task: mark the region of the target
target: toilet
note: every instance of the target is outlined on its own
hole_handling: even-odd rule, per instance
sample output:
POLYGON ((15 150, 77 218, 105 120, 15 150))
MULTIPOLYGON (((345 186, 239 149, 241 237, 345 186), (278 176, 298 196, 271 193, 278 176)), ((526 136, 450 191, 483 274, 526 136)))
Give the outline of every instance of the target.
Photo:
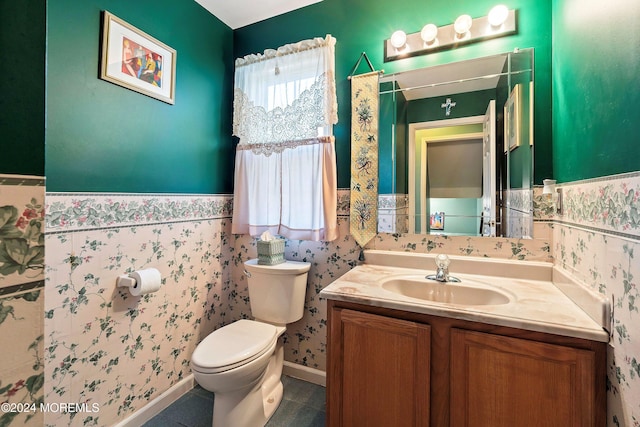
POLYGON ((197 383, 205 389, 214 393, 213 427, 263 427, 280 404, 283 393, 281 378, 284 358, 282 341, 278 339, 286 329, 286 324, 295 322, 303 317, 307 278, 311 263, 290 261, 271 266, 258 264, 257 258, 244 263, 247 278, 252 316, 255 320, 242 319, 216 330, 203 339, 193 352, 191 359, 191 368, 197 383))

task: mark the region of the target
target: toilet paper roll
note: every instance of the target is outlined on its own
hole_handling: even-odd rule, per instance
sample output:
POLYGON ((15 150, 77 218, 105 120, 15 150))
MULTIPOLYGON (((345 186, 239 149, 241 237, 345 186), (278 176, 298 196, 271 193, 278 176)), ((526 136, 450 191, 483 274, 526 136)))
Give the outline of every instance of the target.
POLYGON ((161 284, 161 274, 156 268, 149 268, 143 270, 135 271, 129 275, 129 276, 135 280, 135 284, 129 287, 130 292, 133 296, 137 296, 159 291, 161 284))

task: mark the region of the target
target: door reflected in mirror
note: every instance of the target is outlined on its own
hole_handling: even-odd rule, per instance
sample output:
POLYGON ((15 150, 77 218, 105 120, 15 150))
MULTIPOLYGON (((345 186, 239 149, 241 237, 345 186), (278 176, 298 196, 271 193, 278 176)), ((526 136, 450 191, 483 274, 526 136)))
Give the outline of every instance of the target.
POLYGON ((533 224, 533 49, 526 50, 387 75, 380 81, 379 190, 379 232, 532 238, 533 224))

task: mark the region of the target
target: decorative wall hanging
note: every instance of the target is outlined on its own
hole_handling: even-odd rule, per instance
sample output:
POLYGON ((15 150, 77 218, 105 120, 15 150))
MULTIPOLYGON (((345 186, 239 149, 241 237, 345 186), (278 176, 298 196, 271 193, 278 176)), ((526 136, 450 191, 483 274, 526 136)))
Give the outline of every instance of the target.
POLYGON ((457 105, 457 103, 452 101, 452 99, 447 97, 445 102, 441 104, 441 108, 445 109, 445 114, 446 116, 450 116, 451 113, 451 109, 457 105))
POLYGON ((174 105, 175 88, 176 51, 170 47, 108 12, 103 11, 103 26, 101 52, 101 63, 100 78, 107 81, 174 105))
MULTIPOLYGON (((351 194, 350 217, 350 233, 362 248, 377 234, 378 165, 378 156, 379 84, 379 70, 368 73, 350 77, 352 88, 351 103, 352 107, 351 136, 351 194)), ((365 53, 363 53, 354 70, 364 55, 369 66, 373 70, 372 66, 365 53)))

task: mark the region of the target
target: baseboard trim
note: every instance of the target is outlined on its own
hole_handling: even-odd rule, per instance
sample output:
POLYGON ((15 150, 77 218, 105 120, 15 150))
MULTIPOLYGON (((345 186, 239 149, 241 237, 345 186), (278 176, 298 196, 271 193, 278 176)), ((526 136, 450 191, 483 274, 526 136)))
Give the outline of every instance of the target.
POLYGON ((321 386, 326 387, 326 372, 316 369, 301 365, 286 361, 284 361, 283 374, 309 382, 321 386))
POLYGON ((115 427, 139 427, 161 412, 182 396, 194 388, 195 381, 193 374, 189 375, 171 387, 139 410, 135 412, 125 419, 113 426, 115 427))

